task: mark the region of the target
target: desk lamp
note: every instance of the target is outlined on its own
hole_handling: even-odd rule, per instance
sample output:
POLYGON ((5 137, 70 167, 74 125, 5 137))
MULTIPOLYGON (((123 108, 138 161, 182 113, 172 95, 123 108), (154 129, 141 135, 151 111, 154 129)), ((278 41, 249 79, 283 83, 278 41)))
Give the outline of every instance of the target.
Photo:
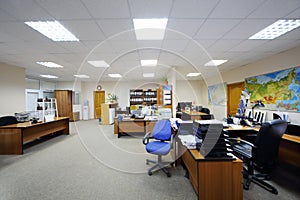
POLYGON ((252 119, 254 122, 254 108, 260 107, 264 107, 264 105, 261 100, 257 100, 252 108, 252 119))

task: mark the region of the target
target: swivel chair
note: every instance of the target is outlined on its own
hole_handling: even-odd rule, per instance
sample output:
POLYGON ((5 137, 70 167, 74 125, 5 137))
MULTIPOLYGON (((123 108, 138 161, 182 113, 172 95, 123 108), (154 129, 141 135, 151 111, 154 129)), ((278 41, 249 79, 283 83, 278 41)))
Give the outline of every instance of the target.
POLYGON ((264 122, 258 132, 254 143, 251 143, 244 140, 239 140, 231 138, 234 142, 232 144, 234 154, 238 157, 243 160, 244 164, 243 174, 245 179, 243 185, 244 189, 248 190, 251 182, 253 182, 273 193, 278 194, 277 189, 264 180, 270 180, 270 176, 269 174, 276 165, 276 161, 278 154, 278 150, 281 138, 287 127, 288 123, 285 121, 278 119, 276 120, 264 122), (255 171, 260 173, 254 173, 255 171))
POLYGON ((157 155, 158 157, 157 161, 146 159, 146 164, 152 163, 156 164, 148 170, 148 173, 151 177, 153 171, 156 167, 164 171, 169 178, 171 176, 170 172, 165 168, 165 165, 170 164, 172 163, 168 162, 163 162, 162 160, 162 156, 168 154, 172 148, 173 138, 170 121, 166 119, 167 120, 158 120, 155 125, 152 131, 152 137, 156 140, 149 142, 151 132, 149 132, 144 136, 143 140, 143 144, 146 145, 146 150, 148 153, 157 155))
POLYGON ((18 122, 16 117, 14 116, 2 116, 4 117, 0 117, 0 126, 10 125, 13 124, 17 124, 18 122))

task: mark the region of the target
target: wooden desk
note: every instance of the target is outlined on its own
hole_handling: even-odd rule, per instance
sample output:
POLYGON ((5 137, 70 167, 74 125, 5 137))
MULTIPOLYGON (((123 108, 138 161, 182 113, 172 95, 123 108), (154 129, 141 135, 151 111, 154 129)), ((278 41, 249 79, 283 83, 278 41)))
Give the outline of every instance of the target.
MULTIPOLYGON (((291 135, 287 134, 283 134, 282 139, 279 146, 278 155, 279 160, 289 164, 297 167, 300 168, 300 137, 298 136, 291 135)), ((242 136, 249 131, 253 133, 255 133, 259 131, 259 127, 246 127, 240 126, 240 128, 232 128, 230 127, 225 129, 223 129, 231 132, 233 136, 242 136)))
POLYGON ((184 120, 200 120, 202 119, 201 116, 205 115, 209 115, 206 113, 196 111, 192 111, 188 112, 184 111, 182 113, 181 119, 184 120))
POLYGON ((182 156, 182 160, 185 164, 186 167, 189 172, 189 177, 194 189, 198 196, 198 199, 205 200, 207 199, 212 200, 242 200, 243 198, 242 172, 243 168, 241 159, 231 160, 207 160, 200 154, 198 150, 186 150, 182 156))
POLYGON ((118 134, 118 138, 122 136, 123 134, 136 133, 141 133, 145 134, 148 132, 152 131, 153 128, 157 120, 153 120, 137 119, 124 119, 119 121, 116 117, 114 120, 114 134, 118 134))
POLYGON ((0 154, 23 154, 23 143, 27 142, 49 134, 61 131, 64 134, 69 134, 69 117, 59 117, 54 120, 55 121, 37 123, 32 125, 31 122, 27 122, 15 124, 4 126, 0 126, 0 154))

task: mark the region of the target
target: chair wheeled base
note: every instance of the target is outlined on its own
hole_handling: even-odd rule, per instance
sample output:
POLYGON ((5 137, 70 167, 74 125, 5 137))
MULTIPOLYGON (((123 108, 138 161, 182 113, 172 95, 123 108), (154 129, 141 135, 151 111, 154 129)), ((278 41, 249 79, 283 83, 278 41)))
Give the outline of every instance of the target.
POLYGON ((156 161, 148 159, 146 159, 146 164, 149 165, 147 164, 152 163, 156 164, 149 169, 148 170, 148 175, 151 176, 153 172, 154 169, 157 168, 161 169, 168 177, 171 177, 171 175, 169 171, 167 170, 165 166, 171 164, 170 162, 163 162, 162 160, 162 156, 160 155, 158 155, 158 160, 156 161))

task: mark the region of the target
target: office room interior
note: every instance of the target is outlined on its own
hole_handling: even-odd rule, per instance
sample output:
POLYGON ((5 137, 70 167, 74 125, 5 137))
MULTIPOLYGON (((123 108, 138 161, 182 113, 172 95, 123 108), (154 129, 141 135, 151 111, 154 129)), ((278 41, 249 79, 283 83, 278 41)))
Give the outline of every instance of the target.
MULTIPOLYGON (((69 123, 57 132, 63 133, 48 139, 48 135, 27 137, 22 135, 21 147, 13 153, 7 153, 7 147, 0 148, 0 185, 7 184, 0 190, 0 194, 5 200, 16 199, 154 199, 218 199, 222 194, 214 195, 209 187, 204 189, 199 170, 195 183, 191 171, 185 160, 183 153, 174 158, 171 154, 177 150, 170 150, 166 157, 176 163, 166 166, 170 173, 168 178, 160 169, 150 174, 148 170, 152 165, 146 165, 146 158, 157 159, 146 148, 142 141, 146 131, 154 129, 145 126, 139 133, 119 135, 123 128, 116 128, 125 117, 132 118, 135 110, 141 111, 145 107, 151 110, 150 115, 157 115, 159 110, 168 111, 167 116, 151 118, 152 121, 171 118, 180 122, 181 113, 201 112, 197 107, 208 108, 214 122, 230 125, 228 118, 232 117, 235 127, 240 126, 241 118, 247 118, 245 113, 240 114, 241 107, 242 91, 248 92, 251 78, 265 77, 266 84, 275 83, 287 79, 285 86, 265 89, 274 93, 253 100, 250 92, 246 107, 248 111, 260 111, 266 114, 262 122, 273 121, 274 112, 295 128, 291 134, 285 132, 279 148, 275 171, 271 176, 271 184, 276 186, 279 194, 273 194, 254 183, 247 189, 243 188, 243 180, 237 185, 235 181, 229 186, 230 192, 223 188, 225 199, 300 199, 299 179, 300 155, 300 107, 299 103, 300 71, 300 1, 294 0, 215 0, 211 1, 197 0, 118 0, 114 1, 102 0, 51 1, 47 0, 13 0, 0 2, 0 117, 29 114, 24 123, 32 123, 36 117, 39 123, 49 123, 37 107, 39 99, 56 98, 56 91, 71 91, 73 100, 71 100, 72 116, 59 115, 56 107, 54 116, 63 117, 69 123), (57 21, 73 34, 73 39, 54 39, 44 35, 29 25, 39 21, 57 21), (267 39, 270 35, 254 38, 255 34, 280 20, 282 24, 291 20, 291 31, 267 39), (100 116, 95 106, 95 92, 103 91, 104 96, 100 104, 105 104, 114 109, 113 121, 106 123, 101 109, 100 116), (145 102, 133 103, 131 94, 132 90, 155 91, 155 98, 162 98, 149 105, 145 102), (142 21, 143 28, 136 28, 140 19, 151 19, 162 20, 165 27, 147 27, 149 21, 142 21), (234 99, 229 99, 230 87, 236 84, 242 85, 234 99), (163 103, 164 87, 171 89, 171 99, 167 104, 163 103), (222 96, 213 97, 210 89, 221 86, 222 91, 214 94, 222 96), (192 105, 188 108, 177 108, 181 102, 188 102, 192 105), (257 100, 264 102, 264 107, 254 107, 257 100), (117 99, 113 102, 109 100, 110 95, 116 95, 117 99), (289 91, 292 96, 284 95, 280 90, 289 91), (65 184, 64 188, 55 188, 58 183, 65 184), (51 62, 54 67, 44 66, 46 62, 51 62), (107 181, 95 178, 103 176, 107 181), (23 168, 29 171, 22 175, 23 168), (36 181, 44 178, 40 185, 36 181), (294 71, 293 75, 288 77, 288 73, 294 71), (143 61, 153 62, 144 65, 143 61), (26 184, 27 178, 32 186, 26 184), (217 60, 224 62, 216 65, 217 60), (237 110, 233 114, 229 109, 237 110)), ((6 146, 8 129, 4 124, 0 144, 6 146)), ((249 115, 249 127, 259 127, 249 115)), ((238 177, 242 174, 242 158, 235 158, 241 162, 238 177)), ((191 122, 203 121, 200 116, 191 122)), ((61 109, 60 105, 54 105, 61 109)))

